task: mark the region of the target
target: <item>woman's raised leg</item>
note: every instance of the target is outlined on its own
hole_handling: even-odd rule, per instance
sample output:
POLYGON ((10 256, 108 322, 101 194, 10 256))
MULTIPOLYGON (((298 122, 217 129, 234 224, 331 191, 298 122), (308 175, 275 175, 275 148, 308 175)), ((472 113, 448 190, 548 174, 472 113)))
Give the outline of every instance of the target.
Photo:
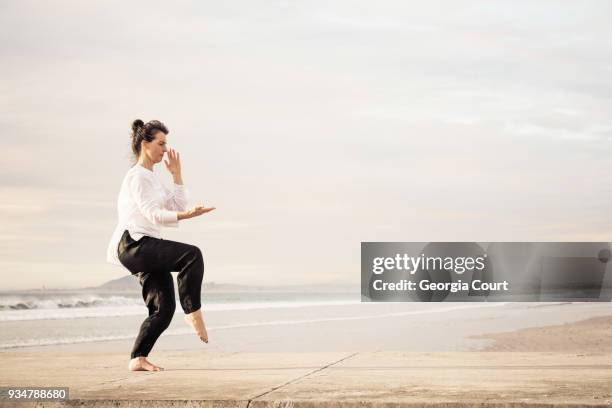
POLYGON ((152 238, 150 242, 155 248, 159 267, 169 270, 178 271, 177 281, 180 304, 185 314, 184 318, 187 323, 191 325, 198 336, 203 342, 208 342, 208 336, 203 319, 201 307, 201 293, 204 270, 204 266, 203 255, 200 249, 196 246, 176 241, 152 238))

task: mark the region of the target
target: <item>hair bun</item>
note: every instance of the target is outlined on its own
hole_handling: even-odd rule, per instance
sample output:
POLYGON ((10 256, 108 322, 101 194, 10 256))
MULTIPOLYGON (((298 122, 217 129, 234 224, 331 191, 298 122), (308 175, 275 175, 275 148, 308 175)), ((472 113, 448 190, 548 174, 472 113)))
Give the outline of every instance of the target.
POLYGON ((140 128, 144 126, 144 122, 140 119, 137 119, 133 121, 132 126, 132 130, 135 132, 140 128))

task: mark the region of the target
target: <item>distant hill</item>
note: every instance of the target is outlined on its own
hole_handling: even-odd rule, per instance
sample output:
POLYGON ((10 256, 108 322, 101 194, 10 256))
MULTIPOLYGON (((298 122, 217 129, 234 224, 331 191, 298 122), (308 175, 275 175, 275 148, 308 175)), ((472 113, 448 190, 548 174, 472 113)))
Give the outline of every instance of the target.
POLYGON ((88 287, 84 289, 94 289, 104 291, 124 291, 122 290, 131 291, 135 291, 139 290, 140 286, 138 280, 135 276, 129 275, 124 276, 124 277, 112 280, 105 283, 99 286, 95 287, 88 287))

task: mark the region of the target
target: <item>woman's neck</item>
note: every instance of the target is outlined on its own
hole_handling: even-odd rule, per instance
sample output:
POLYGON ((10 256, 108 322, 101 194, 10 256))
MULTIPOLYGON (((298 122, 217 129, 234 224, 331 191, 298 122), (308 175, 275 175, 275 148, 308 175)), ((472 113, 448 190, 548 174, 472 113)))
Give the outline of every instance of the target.
POLYGON ((141 157, 138 161, 137 164, 151 171, 153 171, 153 163, 141 157))

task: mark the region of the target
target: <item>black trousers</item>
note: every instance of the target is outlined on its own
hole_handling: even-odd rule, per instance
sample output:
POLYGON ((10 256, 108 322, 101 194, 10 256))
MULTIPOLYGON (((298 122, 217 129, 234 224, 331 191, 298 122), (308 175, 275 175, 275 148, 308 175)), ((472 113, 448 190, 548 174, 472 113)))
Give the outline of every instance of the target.
POLYGON ((148 355, 160 335, 170 324, 176 308, 174 285, 171 271, 178 271, 177 281, 180 303, 185 315, 201 308, 201 289, 204 271, 204 265, 202 251, 196 246, 179 242, 144 236, 138 240, 134 240, 126 229, 118 245, 118 257, 121 264, 137 277, 142 288, 142 295, 148 310, 148 316, 142 323, 131 353, 131 358, 148 355))

